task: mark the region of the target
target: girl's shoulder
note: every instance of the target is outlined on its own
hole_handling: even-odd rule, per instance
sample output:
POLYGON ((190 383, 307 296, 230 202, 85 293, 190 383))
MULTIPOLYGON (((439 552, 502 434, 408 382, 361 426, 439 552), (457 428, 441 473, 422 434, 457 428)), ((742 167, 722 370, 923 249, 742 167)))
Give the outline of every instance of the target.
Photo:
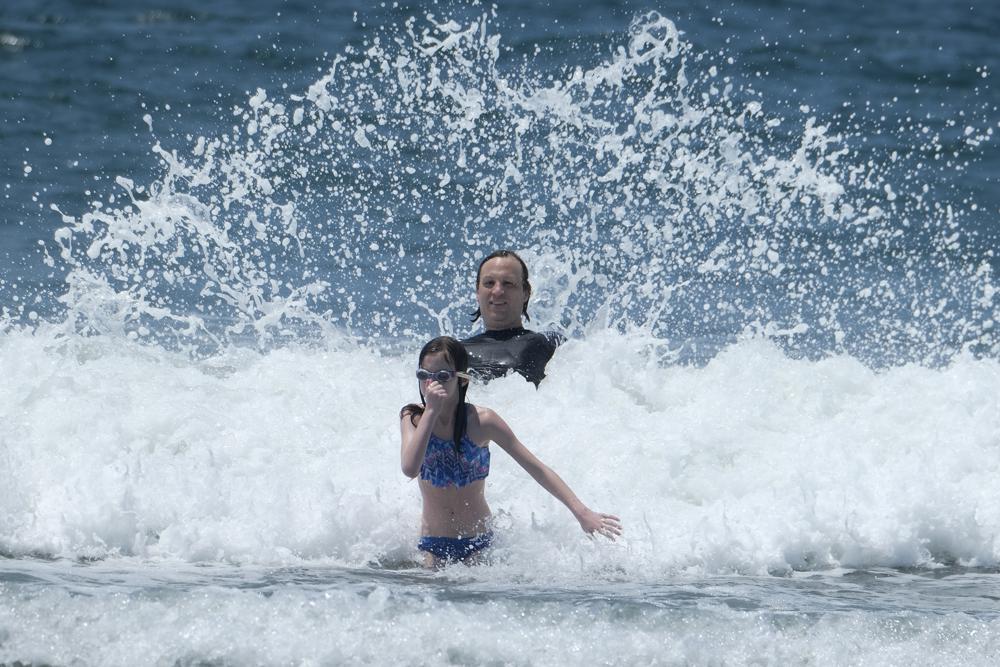
POLYGON ((502 420, 496 412, 489 407, 470 405, 468 415, 468 426, 470 434, 474 432, 477 438, 488 440, 492 440, 498 426, 502 424, 502 420))
POLYGON ((471 423, 473 419, 480 423, 488 422, 495 418, 496 414, 493 410, 487 407, 467 403, 467 415, 470 422, 471 423))
POLYGON ((410 423, 414 427, 419 424, 423 414, 422 406, 414 404, 408 404, 401 409, 399 415, 401 423, 406 422, 410 423))

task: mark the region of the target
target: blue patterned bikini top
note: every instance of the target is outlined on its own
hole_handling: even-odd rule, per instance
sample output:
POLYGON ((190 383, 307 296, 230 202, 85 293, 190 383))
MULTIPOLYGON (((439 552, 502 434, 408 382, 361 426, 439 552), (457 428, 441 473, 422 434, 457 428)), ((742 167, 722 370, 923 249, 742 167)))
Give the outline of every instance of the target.
POLYGON ((460 447, 457 453, 452 440, 444 440, 431 433, 422 465, 420 469, 420 479, 428 481, 435 487, 443 487, 452 486, 461 487, 478 480, 484 479, 489 475, 490 455, 489 448, 476 445, 467 435, 462 438, 460 447))

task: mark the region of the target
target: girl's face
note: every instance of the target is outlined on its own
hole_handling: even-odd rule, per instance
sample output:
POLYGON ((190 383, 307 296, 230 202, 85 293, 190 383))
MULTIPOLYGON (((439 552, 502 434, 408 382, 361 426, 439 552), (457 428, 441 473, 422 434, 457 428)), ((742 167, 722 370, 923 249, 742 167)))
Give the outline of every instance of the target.
POLYGON ((449 395, 457 392, 459 379, 454 373, 454 366, 444 352, 437 352, 426 355, 421 362, 419 366, 420 370, 426 371, 433 376, 440 371, 449 371, 453 373, 448 380, 443 382, 433 377, 421 380, 419 380, 421 395, 425 394, 427 388, 432 382, 436 382, 442 386, 449 395))
MULTIPOLYGON (((439 371, 453 371, 452 363, 448 359, 444 352, 432 352, 421 360, 419 369, 424 370, 433 375, 439 371)), ((440 382, 442 387, 448 388, 457 378, 453 376, 446 382, 440 382)), ((432 382, 438 382, 432 378, 427 380, 421 380, 420 385, 421 388, 425 387, 432 382)))

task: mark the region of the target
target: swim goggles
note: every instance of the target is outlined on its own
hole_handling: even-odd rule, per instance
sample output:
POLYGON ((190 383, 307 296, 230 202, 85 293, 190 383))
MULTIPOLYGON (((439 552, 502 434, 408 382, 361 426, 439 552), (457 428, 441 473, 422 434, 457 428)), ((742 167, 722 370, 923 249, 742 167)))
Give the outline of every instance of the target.
POLYGON ((470 379, 470 375, 464 372, 448 370, 440 370, 433 373, 424 369, 420 368, 416 370, 416 378, 420 381, 435 380, 440 383, 443 384, 449 381, 455 376, 466 379, 470 379))

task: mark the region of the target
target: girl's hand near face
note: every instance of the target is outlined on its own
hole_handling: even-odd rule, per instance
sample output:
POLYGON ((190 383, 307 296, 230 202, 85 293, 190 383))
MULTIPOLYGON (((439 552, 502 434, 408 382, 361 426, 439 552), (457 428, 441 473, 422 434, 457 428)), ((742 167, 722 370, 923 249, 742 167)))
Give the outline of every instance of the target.
POLYGON ((448 393, 441 384, 434 379, 425 385, 424 392, 425 410, 434 413, 438 413, 443 406, 448 393))

